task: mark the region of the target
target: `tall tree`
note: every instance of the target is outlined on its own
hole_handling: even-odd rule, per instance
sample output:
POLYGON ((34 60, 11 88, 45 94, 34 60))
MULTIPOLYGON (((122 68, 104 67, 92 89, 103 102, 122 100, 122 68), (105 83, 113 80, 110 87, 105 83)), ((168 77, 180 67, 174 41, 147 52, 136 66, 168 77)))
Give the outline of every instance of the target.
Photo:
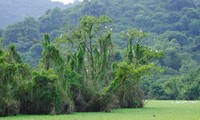
POLYGON ((93 16, 86 16, 81 19, 81 20, 78 28, 71 33, 71 34, 66 36, 65 41, 68 41, 72 46, 71 50, 71 59, 74 64, 73 64, 75 69, 79 71, 83 69, 82 74, 84 74, 88 80, 87 82, 92 81, 92 84, 96 87, 93 89, 101 90, 101 85, 104 80, 105 76, 105 72, 109 66, 108 62, 111 56, 112 52, 111 31, 110 27, 107 30, 107 24, 111 22, 110 18, 106 16, 95 17, 93 16), (104 74, 99 74, 102 73, 104 74))

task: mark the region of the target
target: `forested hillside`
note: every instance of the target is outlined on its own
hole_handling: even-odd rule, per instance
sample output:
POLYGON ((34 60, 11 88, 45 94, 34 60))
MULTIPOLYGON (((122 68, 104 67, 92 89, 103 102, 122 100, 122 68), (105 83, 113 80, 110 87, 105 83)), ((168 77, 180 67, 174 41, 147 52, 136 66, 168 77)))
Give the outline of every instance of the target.
MULTIPOLYGON (((37 19, 29 17, 20 22, 9 26, 4 30, 0 30, 1 44, 0 57, 2 69, 2 73, 0 77, 1 82, 8 86, 1 90, 8 90, 8 95, 3 97, 12 101, 16 108, 17 112, 30 114, 67 113, 75 111, 106 111, 118 107, 143 107, 143 99, 182 99, 195 100, 200 99, 200 31, 200 7, 199 0, 98 0, 84 1, 73 7, 63 10, 59 8, 55 8, 47 11, 37 19), (12 86, 17 83, 19 86, 15 90, 11 91, 12 86), (39 105, 45 104, 49 109, 42 109, 39 105), (26 82, 19 83, 22 78, 26 82), (17 90, 17 95, 11 95, 17 90), (9 79, 12 82, 3 82, 9 79), (27 108, 28 103, 33 105, 27 108), (12 73, 12 77, 7 75, 12 73), (48 91, 47 93, 41 92, 42 91, 48 91), (36 108, 33 104, 38 105, 36 108), (18 73, 19 77, 15 77, 18 73)), ((2 104, 6 106, 7 101, 3 101, 2 104)))
POLYGON ((31 16, 37 18, 41 16, 43 14, 49 9, 56 7, 58 7, 64 9, 68 8, 72 6, 72 4, 69 5, 65 5, 61 3, 57 2, 52 2, 49 0, 1 0, 0 3, 0 28, 4 28, 8 26, 7 25, 16 23, 17 22, 21 21, 25 18, 29 16, 31 16))

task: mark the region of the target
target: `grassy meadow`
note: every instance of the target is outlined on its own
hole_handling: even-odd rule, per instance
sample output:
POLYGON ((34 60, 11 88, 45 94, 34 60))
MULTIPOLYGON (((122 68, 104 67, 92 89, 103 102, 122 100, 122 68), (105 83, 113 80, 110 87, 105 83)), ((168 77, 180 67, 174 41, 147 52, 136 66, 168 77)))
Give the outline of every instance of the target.
POLYGON ((0 120, 200 120, 200 101, 163 101, 149 100, 151 101, 146 101, 145 104, 146 104, 144 108, 136 109, 116 109, 108 113, 102 112, 75 113, 66 115, 19 115, 11 117, 4 117, 0 118, 0 120))

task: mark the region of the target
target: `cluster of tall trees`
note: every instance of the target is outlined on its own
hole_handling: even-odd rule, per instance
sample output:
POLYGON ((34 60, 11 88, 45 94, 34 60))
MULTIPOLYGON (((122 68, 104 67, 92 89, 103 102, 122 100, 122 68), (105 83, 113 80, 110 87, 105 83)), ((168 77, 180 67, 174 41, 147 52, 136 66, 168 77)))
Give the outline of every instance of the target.
POLYGON ((84 16, 81 20, 77 28, 67 33, 60 38, 57 38, 55 43, 52 43, 48 34, 44 34, 43 48, 41 62, 37 68, 33 68, 26 64, 22 61, 13 44, 6 48, 1 47, 0 50, 0 97, 0 116, 14 115, 19 114, 57 114, 70 113, 76 111, 108 111, 113 108, 122 107, 143 107, 143 93, 140 87, 141 77, 158 70, 153 61, 163 56, 163 53, 152 49, 147 46, 141 44, 141 40, 147 35, 143 32, 136 29, 129 30, 121 35, 127 42, 127 47, 125 50, 125 59, 120 62, 115 60, 114 54, 115 52, 115 47, 112 42, 112 29, 104 26, 109 26, 111 19, 107 16, 101 16, 97 17, 93 16, 84 16))
MULTIPOLYGON (((71 8, 63 10, 57 8, 46 11, 46 13, 38 19, 35 19, 30 17, 13 25, 8 26, 5 30, 0 29, 0 39, 2 46, 8 46, 12 42, 15 46, 21 59, 21 63, 16 62, 13 57, 9 57, 10 53, 5 51, 9 48, 1 48, 1 59, 5 61, 9 58, 9 63, 5 62, 0 63, 3 66, 0 69, 9 68, 4 65, 15 64, 11 75, 15 76, 19 72, 20 66, 24 66, 25 71, 30 71, 22 85, 21 90, 26 92, 18 94, 26 97, 22 100, 12 96, 9 100, 14 100, 17 104, 16 108, 24 108, 21 113, 30 113, 31 108, 35 111, 36 107, 31 105, 30 108, 20 106, 20 101, 24 101, 24 106, 37 102, 38 106, 45 103, 42 96, 38 93, 44 89, 49 90, 43 95, 56 96, 58 97, 49 98, 50 103, 48 105, 54 113, 63 113, 73 111, 91 111, 106 110, 113 107, 142 107, 142 90, 144 93, 144 98, 153 99, 182 99, 195 100, 200 98, 200 78, 199 74, 200 56, 200 42, 199 29, 200 9, 198 0, 127 0, 122 1, 120 0, 92 0, 86 1, 71 8), (49 82, 34 84, 38 80, 46 79, 49 82), (37 91, 33 91, 32 87, 41 88, 38 86, 47 86, 37 91), (42 36, 46 33, 50 34, 46 37, 44 45, 42 36), (163 71, 159 73, 148 75, 148 72, 161 71, 163 71), (148 69, 156 66, 160 66, 160 69, 150 70, 148 69), (155 66, 150 63, 156 58, 155 66), (100 16, 107 14, 110 18, 100 16), (32 65, 30 69, 25 63, 32 65), (131 28, 138 28, 142 30, 134 30, 131 28), (148 36, 143 31, 148 31, 148 36), (164 54, 157 51, 163 50, 164 54), (145 46, 151 46, 152 50, 145 46), (88 15, 91 17, 82 17, 88 15), (110 17, 113 21, 109 24, 111 22, 110 17), (61 87, 57 86, 65 85, 61 87)), ((8 88, 12 88, 10 83, 5 83, 8 88)), ((23 75, 17 77, 17 80, 21 79, 23 75)), ((43 110, 38 107, 37 110, 43 110)), ((4 71, 1 75, 5 75, 4 71)))

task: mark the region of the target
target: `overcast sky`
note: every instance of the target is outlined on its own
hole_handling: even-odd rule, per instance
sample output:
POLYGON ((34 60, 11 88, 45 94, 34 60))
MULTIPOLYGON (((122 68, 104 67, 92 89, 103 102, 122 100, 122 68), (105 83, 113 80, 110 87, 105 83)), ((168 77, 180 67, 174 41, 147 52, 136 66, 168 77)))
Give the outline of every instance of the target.
POLYGON ((63 4, 73 3, 74 0, 51 0, 54 1, 59 1, 65 3, 63 4))

